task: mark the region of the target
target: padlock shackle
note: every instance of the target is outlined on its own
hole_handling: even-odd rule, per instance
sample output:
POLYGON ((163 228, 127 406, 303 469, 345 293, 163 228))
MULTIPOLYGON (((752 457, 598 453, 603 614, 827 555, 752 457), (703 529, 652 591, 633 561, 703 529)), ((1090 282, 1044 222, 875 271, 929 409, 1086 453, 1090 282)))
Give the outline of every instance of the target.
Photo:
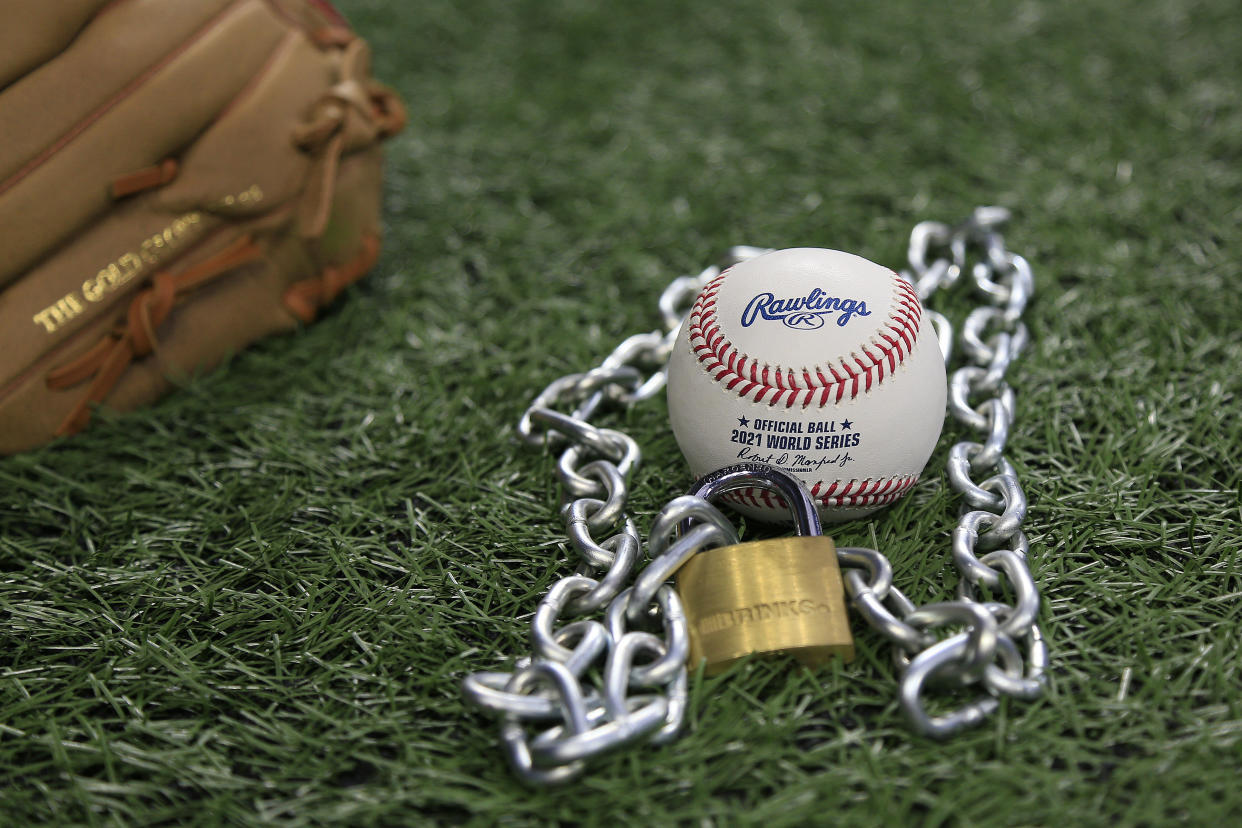
MULTIPOLYGON (((761 463, 749 462, 728 466, 709 473, 698 479, 687 493, 710 501, 728 492, 749 488, 759 488, 777 494, 790 510, 794 520, 794 533, 798 536, 813 536, 822 534, 822 524, 813 499, 803 482, 776 467, 761 463)), ((679 528, 683 535, 689 528, 689 521, 684 521, 679 528)))

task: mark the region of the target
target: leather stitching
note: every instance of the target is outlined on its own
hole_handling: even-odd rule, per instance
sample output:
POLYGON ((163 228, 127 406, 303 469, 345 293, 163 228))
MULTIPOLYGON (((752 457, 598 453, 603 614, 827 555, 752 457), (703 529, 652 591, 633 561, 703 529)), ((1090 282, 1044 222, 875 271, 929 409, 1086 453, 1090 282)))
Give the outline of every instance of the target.
MULTIPOLYGON (((816 481, 810 488, 811 496, 820 505, 831 508, 869 508, 887 505, 899 499, 918 482, 919 474, 880 478, 868 478, 861 480, 816 481)), ((768 490, 751 487, 732 491, 721 497, 726 501, 754 507, 774 509, 784 508, 783 500, 768 490)))
POLYGON ((695 302, 688 317, 690 346, 703 368, 713 380, 742 397, 773 406, 791 408, 795 405, 824 407, 867 393, 895 371, 913 349, 920 331, 922 309, 913 287, 894 273, 892 312, 870 341, 861 343, 856 350, 837 361, 798 370, 761 363, 736 348, 721 332, 716 307, 717 296, 730 269, 721 273, 707 285, 695 302))

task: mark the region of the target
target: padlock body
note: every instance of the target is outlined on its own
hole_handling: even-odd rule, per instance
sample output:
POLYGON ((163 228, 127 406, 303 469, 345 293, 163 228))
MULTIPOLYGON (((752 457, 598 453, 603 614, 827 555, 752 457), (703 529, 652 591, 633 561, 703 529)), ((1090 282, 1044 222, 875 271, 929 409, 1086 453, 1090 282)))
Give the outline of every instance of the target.
POLYGON ((676 584, 684 606, 690 633, 689 664, 693 670, 703 660, 708 675, 720 672, 738 659, 751 654, 789 654, 808 666, 820 666, 837 655, 847 662, 853 659, 854 648, 846 616, 845 594, 833 540, 825 535, 772 539, 707 550, 692 557, 679 571, 676 584))

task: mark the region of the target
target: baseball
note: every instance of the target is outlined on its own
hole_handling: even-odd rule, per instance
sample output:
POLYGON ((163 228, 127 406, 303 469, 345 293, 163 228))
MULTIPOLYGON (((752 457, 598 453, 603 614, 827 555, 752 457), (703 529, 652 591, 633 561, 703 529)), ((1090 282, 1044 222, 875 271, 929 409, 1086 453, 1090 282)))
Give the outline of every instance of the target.
MULTIPOLYGON (((946 372, 939 345, 913 288, 893 271, 852 254, 828 249, 798 248, 770 252, 738 263, 712 280, 697 296, 670 357, 667 392, 671 423, 676 439, 695 477, 743 461, 765 463, 794 474, 807 484, 825 521, 841 521, 863 516, 899 499, 916 483, 940 435, 946 403, 946 372)), ((788 522, 790 513, 767 491, 745 490, 726 495, 728 503, 750 517, 772 522, 788 522)))

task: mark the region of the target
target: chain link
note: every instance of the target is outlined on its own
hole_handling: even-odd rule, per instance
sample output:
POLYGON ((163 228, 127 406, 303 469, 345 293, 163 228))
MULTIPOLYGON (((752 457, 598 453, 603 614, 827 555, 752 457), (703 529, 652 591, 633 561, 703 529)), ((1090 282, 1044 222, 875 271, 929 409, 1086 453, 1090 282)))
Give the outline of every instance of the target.
MULTIPOLYGON (((684 562, 702 550, 739 542, 730 520, 704 499, 685 495, 671 500, 655 519, 647 544, 648 565, 635 575, 642 542, 627 509, 629 477, 641 461, 641 450, 629 435, 589 423, 604 405, 629 407, 663 390, 666 364, 682 321, 700 289, 730 265, 768 251, 739 245, 698 275, 673 279, 658 301, 663 329, 628 337, 593 370, 556 379, 536 396, 516 427, 520 438, 532 445, 565 444, 556 466, 568 499, 562 509, 569 545, 579 558, 574 573, 554 583, 540 602, 531 624, 532 657, 518 659, 512 672, 477 672, 464 678, 463 692, 476 706, 501 716, 500 739, 515 773, 531 784, 558 784, 582 774, 587 759, 634 742, 666 743, 677 736, 687 708, 689 631, 680 598, 667 582, 684 562)), ((980 207, 960 226, 924 221, 911 231, 906 277, 925 303, 967 274, 984 300, 964 321, 959 345, 967 363, 951 374, 948 408, 953 418, 980 437, 953 445, 947 462, 949 485, 963 500, 962 513, 952 535, 952 559, 961 576, 954 600, 917 607, 893 585, 892 564, 876 549, 838 548, 846 589, 856 613, 894 646, 894 659, 901 671, 898 701, 915 731, 940 738, 981 722, 998 707, 1001 695, 1030 700, 1043 692, 1048 652, 1036 620, 1041 599, 1028 565, 1029 543, 1022 529, 1028 505, 1013 465, 1004 456, 1015 418, 1015 395, 1005 376, 1030 339, 1021 317, 1033 293, 1033 272, 1024 258, 1007 251, 998 229, 1010 216, 1002 207, 980 207), (925 695, 933 686, 979 688, 976 698, 940 716, 927 713, 925 695)), ((953 327, 943 315, 928 311, 947 364, 953 345, 953 327)))

